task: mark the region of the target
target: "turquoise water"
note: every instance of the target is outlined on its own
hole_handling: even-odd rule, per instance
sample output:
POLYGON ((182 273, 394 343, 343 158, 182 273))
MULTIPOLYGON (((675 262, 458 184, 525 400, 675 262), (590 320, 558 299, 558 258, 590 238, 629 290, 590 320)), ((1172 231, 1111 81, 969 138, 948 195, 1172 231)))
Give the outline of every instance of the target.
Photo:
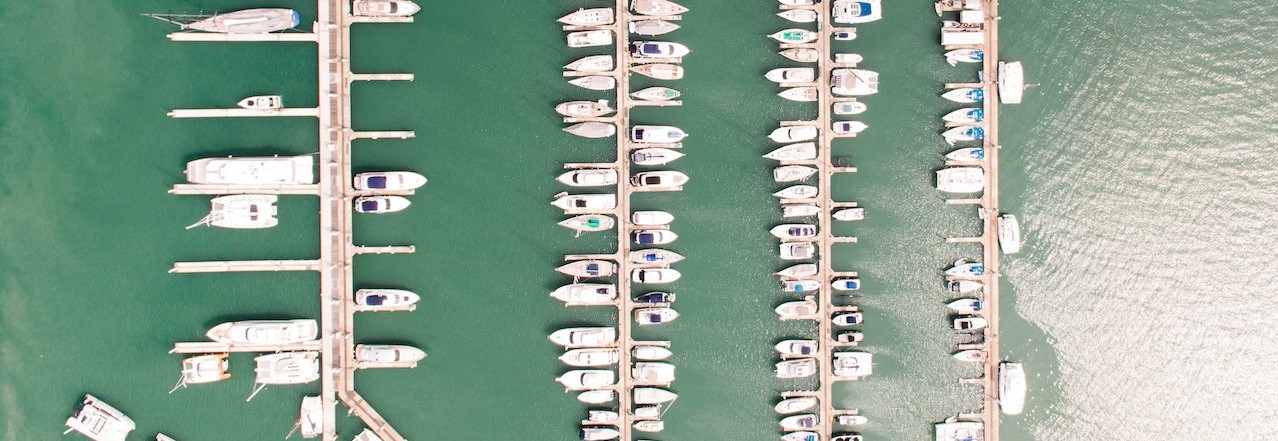
MULTIPOLYGON (((1004 439, 1258 439, 1278 433, 1272 409, 1278 381, 1263 362, 1272 360, 1273 244, 1275 84, 1278 6, 1264 2, 1069 2, 1009 2, 1002 6, 1005 58, 1024 60, 1031 88, 1023 105, 1003 107, 1002 206, 1022 218, 1028 249, 1004 261, 1003 353, 1026 364, 1032 390, 1025 415, 1004 418, 1004 439)), ((307 44, 172 43, 162 36, 172 28, 138 13, 273 6, 244 0, 0 3, 0 152, 0 367, 0 439, 56 439, 79 396, 89 391, 116 405, 138 422, 137 440, 163 431, 180 439, 276 439, 287 434, 301 397, 319 386, 269 388, 249 403, 251 356, 234 356, 231 381, 166 393, 177 380, 179 357, 165 354, 174 341, 198 341, 208 327, 228 319, 318 317, 315 274, 168 275, 173 260, 312 258, 318 253, 314 198, 282 198, 280 227, 266 231, 183 230, 207 212, 206 198, 166 195, 188 159, 229 154, 304 153, 314 151, 316 123, 306 119, 171 120, 169 108, 227 106, 248 94, 281 93, 290 106, 314 106, 315 49, 307 44)), ((359 83, 354 88, 355 130, 416 130, 417 139, 356 142, 356 171, 402 168, 424 172, 432 181, 403 214, 356 218, 357 244, 419 246, 417 255, 358 257, 356 286, 403 287, 424 294, 417 312, 359 315, 356 340, 414 344, 431 354, 416 370, 360 372, 359 391, 409 439, 572 439, 585 409, 551 380, 565 369, 544 336, 562 326, 614 323, 605 309, 564 308, 546 294, 565 280, 552 271, 565 253, 607 251, 614 238, 606 233, 573 239, 549 201, 562 163, 612 160, 611 143, 567 136, 551 107, 562 100, 606 98, 563 83, 560 66, 591 51, 566 49, 554 19, 581 4, 549 0, 533 2, 427 2, 413 25, 363 25, 355 31, 353 65, 358 72, 413 72, 412 83, 359 83)), ((635 206, 674 212, 683 279, 674 286, 682 318, 649 334, 673 341, 680 398, 665 416, 667 431, 654 439, 771 440, 779 435, 771 407, 777 392, 812 384, 774 380, 772 343, 808 332, 811 325, 778 322, 770 309, 784 300, 769 273, 782 267, 767 229, 779 221, 764 136, 781 120, 814 117, 814 106, 783 101, 761 74, 786 63, 766 35, 785 27, 772 2, 688 1, 683 28, 669 35, 694 50, 685 60, 684 107, 636 110, 635 121, 679 125, 691 134, 677 168, 693 177, 684 193, 636 195, 635 206)), ((876 354, 875 376, 839 387, 839 403, 869 416, 868 439, 928 440, 931 422, 978 406, 980 392, 955 380, 979 373, 953 362, 937 272, 949 260, 977 253, 975 247, 944 245, 942 237, 976 233, 975 209, 946 206, 930 186, 944 146, 938 116, 955 107, 938 98, 941 82, 971 80, 974 69, 948 67, 940 55, 930 2, 890 3, 884 21, 862 26, 857 40, 843 44, 883 76, 882 92, 866 99, 868 131, 835 147, 861 171, 837 178, 836 196, 866 205, 870 219, 837 230, 861 239, 835 248, 835 262, 865 279, 866 349, 876 354)), ((285 2, 311 20, 315 10, 303 2, 285 2)), ((354 434, 359 422, 346 419, 340 432, 354 434)))

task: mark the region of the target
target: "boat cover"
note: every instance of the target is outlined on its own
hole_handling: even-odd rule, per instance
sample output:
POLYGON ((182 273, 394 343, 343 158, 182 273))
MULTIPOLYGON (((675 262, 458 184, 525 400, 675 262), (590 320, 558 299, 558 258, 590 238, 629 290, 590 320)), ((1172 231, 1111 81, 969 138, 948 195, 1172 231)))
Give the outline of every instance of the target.
POLYGON ((380 176, 368 177, 366 186, 370 189, 383 189, 387 187, 387 181, 386 177, 380 176))
POLYGON ((382 295, 371 295, 366 297, 364 303, 369 306, 378 306, 383 305, 388 296, 382 295))
POLYGON ((361 209, 365 211, 375 211, 378 209, 379 205, 378 201, 372 200, 368 200, 370 201, 365 201, 361 202, 361 209))

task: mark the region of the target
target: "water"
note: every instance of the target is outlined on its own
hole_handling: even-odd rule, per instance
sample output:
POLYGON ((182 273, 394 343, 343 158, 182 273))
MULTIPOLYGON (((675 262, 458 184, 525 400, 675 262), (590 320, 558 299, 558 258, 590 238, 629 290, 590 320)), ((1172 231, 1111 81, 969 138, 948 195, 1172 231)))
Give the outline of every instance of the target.
MULTIPOLYGON (((1002 206, 1021 216, 1028 247, 1004 262, 1003 353, 1026 363, 1031 392, 1025 415, 1004 419, 1004 439, 1255 439, 1278 434, 1273 407, 1278 380, 1263 363, 1278 356, 1266 337, 1272 333, 1274 236, 1274 110, 1278 6, 1266 1, 1093 3, 1072 0, 1050 4, 1007 1, 1002 12, 1004 58, 1024 60, 1031 88, 1023 104, 1003 108, 1002 206)), ((316 202, 309 198, 282 198, 280 227, 266 231, 182 230, 207 210, 206 198, 165 195, 189 159, 213 155, 313 152, 316 123, 305 119, 171 120, 163 114, 173 107, 229 106, 244 95, 281 92, 290 106, 314 106, 315 48, 306 44, 171 43, 162 36, 172 28, 137 13, 262 6, 247 0, 199 2, 0 2, 0 122, 0 283, 0 439, 54 439, 82 392, 96 393, 138 420, 137 440, 163 431, 180 439, 276 439, 288 432, 301 396, 319 387, 271 387, 249 403, 251 357, 234 356, 231 381, 164 394, 176 381, 179 357, 164 354, 174 341, 198 340, 209 326, 225 320, 317 316, 315 274, 168 275, 176 260, 307 258, 316 256, 316 202)), ((417 370, 360 372, 359 390, 409 439, 571 439, 584 408, 551 380, 564 370, 544 336, 557 327, 614 321, 604 309, 564 308, 545 294, 564 281, 552 271, 564 253, 605 251, 611 235, 571 236, 548 203, 562 162, 611 160, 614 150, 606 143, 567 136, 550 108, 561 100, 605 97, 564 83, 558 68, 590 50, 564 50, 555 18, 580 5, 544 0, 509 8, 502 2, 427 3, 416 24, 356 28, 353 65, 359 72, 414 72, 416 82, 355 85, 355 130, 412 129, 417 139, 356 142, 356 171, 403 168, 424 172, 432 181, 406 213, 356 219, 359 245, 416 244, 419 254, 357 258, 357 286, 404 287, 424 294, 418 312, 360 315, 357 341, 417 344, 431 355, 417 370)), ((778 221, 764 135, 780 120, 812 117, 813 106, 786 102, 760 76, 785 62, 765 35, 786 27, 770 2, 689 1, 684 27, 670 36, 690 46, 683 108, 641 109, 635 121, 677 124, 692 134, 677 168, 693 177, 684 193, 636 195, 635 208, 663 208, 675 214, 684 277, 678 284, 680 320, 642 335, 673 340, 680 398, 669 412, 663 439, 772 440, 779 434, 771 407, 778 391, 812 384, 772 379, 773 342, 806 333, 810 326, 778 322, 770 309, 784 300, 769 273, 782 267, 767 229, 778 221)), ((930 185, 942 152, 938 116, 955 107, 937 98, 941 82, 971 80, 973 68, 949 68, 935 44, 936 20, 927 1, 888 5, 886 20, 861 27, 860 37, 840 49, 865 55, 865 67, 883 72, 882 93, 868 98, 868 132, 835 148, 861 170, 837 180, 836 196, 866 205, 870 219, 837 229, 861 242, 836 246, 836 262, 865 279, 866 349, 876 354, 876 376, 840 387, 838 403, 869 415, 868 439, 928 439, 931 422, 978 405, 979 392, 954 380, 978 372, 952 361, 937 270, 976 248, 943 244, 942 237, 977 232, 973 208, 945 206, 930 185)), ((346 418, 340 432, 353 435, 359 423, 346 418)))

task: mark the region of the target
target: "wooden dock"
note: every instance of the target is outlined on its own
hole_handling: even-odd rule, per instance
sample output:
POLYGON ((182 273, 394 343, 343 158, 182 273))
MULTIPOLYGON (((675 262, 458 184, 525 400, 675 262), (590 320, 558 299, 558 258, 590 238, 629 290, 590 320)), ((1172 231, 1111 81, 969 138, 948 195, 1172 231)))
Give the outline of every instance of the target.
POLYGON ((986 288, 984 305, 988 306, 983 313, 988 322, 985 341, 987 355, 984 379, 984 399, 982 412, 987 441, 996 441, 1000 440, 1000 411, 998 401, 998 365, 1002 360, 999 352, 1000 335, 999 331, 1000 307, 1000 252, 995 221, 1000 212, 999 183, 999 110, 1000 104, 998 84, 999 40, 999 0, 986 0, 985 5, 985 18, 984 23, 986 34, 985 54, 983 58, 985 95, 984 105, 986 131, 984 139, 986 186, 981 199, 984 213, 983 250, 986 272, 983 277, 986 288))

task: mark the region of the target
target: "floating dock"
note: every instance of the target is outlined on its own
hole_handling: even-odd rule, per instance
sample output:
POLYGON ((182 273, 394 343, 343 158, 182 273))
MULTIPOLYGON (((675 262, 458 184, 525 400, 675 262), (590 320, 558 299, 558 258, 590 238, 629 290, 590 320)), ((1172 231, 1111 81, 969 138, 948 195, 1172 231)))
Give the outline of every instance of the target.
POLYGON ((983 106, 985 114, 986 133, 984 138, 986 185, 981 200, 984 213, 983 244, 984 262, 986 269, 983 279, 986 289, 984 305, 989 307, 982 312, 988 322, 985 341, 987 357, 985 361, 983 419, 987 441, 996 441, 1000 440, 999 377, 998 367, 1001 360, 999 323, 1000 313, 1000 251, 995 221, 1000 211, 999 186, 999 109, 1000 105, 998 81, 999 71, 999 0, 987 0, 985 4, 985 43, 983 65, 985 76, 985 98, 983 106))

